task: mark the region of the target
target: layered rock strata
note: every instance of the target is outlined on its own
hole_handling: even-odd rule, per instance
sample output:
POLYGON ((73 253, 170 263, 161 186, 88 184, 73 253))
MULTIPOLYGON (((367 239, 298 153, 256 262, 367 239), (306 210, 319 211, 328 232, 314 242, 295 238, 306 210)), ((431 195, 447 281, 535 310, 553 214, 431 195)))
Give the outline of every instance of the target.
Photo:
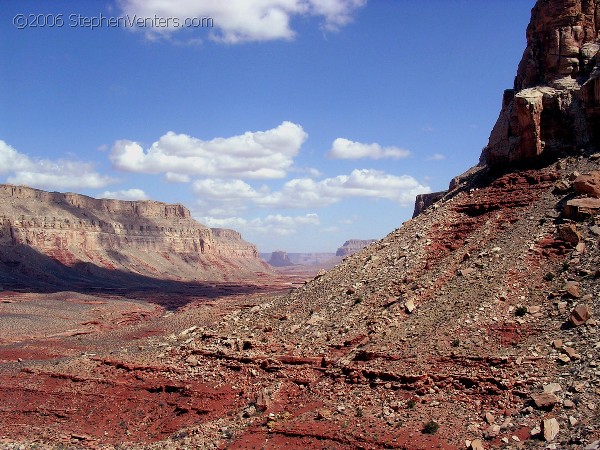
POLYGON ((18 278, 22 275, 43 272, 46 278, 54 276, 53 264, 90 272, 93 268, 157 278, 183 280, 224 279, 250 275, 257 271, 263 271, 267 268, 260 260, 255 246, 244 241, 236 231, 223 229, 211 229, 195 221, 187 208, 181 205, 174 205, 151 201, 126 201, 90 198, 79 194, 48 192, 21 186, 0 185, 0 261, 4 278, 18 278))
POLYGON ((506 164, 531 161, 543 155, 570 153, 583 149, 600 148, 600 44, 598 33, 600 27, 599 0, 548 0, 536 4, 532 11, 532 19, 527 30, 527 47, 519 66, 513 89, 505 91, 500 115, 490 136, 489 143, 481 154, 481 164, 492 167, 506 164))

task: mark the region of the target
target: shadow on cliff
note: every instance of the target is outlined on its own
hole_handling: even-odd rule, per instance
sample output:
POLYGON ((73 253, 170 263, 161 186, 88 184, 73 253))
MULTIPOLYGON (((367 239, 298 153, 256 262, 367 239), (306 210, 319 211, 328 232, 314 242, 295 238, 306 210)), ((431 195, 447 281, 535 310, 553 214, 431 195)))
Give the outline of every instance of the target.
POLYGON ((18 246, 0 246, 0 290, 9 290, 28 293, 50 293, 66 291, 98 296, 107 295, 140 300, 157 304, 169 310, 174 310, 186 305, 192 301, 242 294, 249 294, 274 289, 265 284, 259 285, 260 281, 244 283, 243 281, 234 282, 220 281, 183 281, 155 278, 122 270, 105 268, 91 263, 81 262, 68 266, 25 245, 18 246))

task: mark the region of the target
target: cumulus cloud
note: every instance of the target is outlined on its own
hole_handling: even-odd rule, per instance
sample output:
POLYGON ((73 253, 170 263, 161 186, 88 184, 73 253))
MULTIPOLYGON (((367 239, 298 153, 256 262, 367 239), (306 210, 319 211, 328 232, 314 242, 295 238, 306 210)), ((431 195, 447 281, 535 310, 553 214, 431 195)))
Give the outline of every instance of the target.
POLYGON ((212 26, 207 23, 211 39, 220 42, 231 44, 252 41, 289 40, 294 38, 295 34, 289 23, 294 16, 315 16, 323 19, 323 28, 329 31, 335 31, 351 22, 355 11, 366 4, 367 0, 198 0, 120 0, 121 11, 130 17, 144 17, 177 18, 180 26, 176 26, 173 20, 168 23, 168 27, 145 29, 148 37, 165 36, 181 29, 187 19, 200 18, 212 18, 212 26))
POLYGON ((202 180, 198 180, 193 183, 193 191, 202 198, 209 198, 213 200, 246 199, 251 199, 259 197, 260 193, 253 188, 248 184, 241 180, 204 179, 202 180))
POLYGON ((170 183, 187 183, 191 181, 191 177, 189 175, 183 174, 179 174, 175 173, 167 172, 164 177, 165 181, 166 181, 170 183))
POLYGON ((102 188, 116 181, 110 177, 104 176, 94 171, 92 164, 84 162, 61 159, 56 160, 44 159, 34 159, 16 150, 5 142, 0 139, 0 175, 7 175, 7 183, 46 189, 71 189, 102 188))
POLYGON ((105 191, 101 194, 100 194, 99 198, 113 199, 134 201, 135 200, 148 200, 149 197, 143 190, 135 188, 130 189, 115 191, 105 191))
POLYGON ((377 143, 366 144, 366 143, 355 142, 344 138, 336 138, 328 155, 332 159, 355 159, 366 158, 377 159, 390 158, 397 159, 406 158, 411 155, 410 151, 400 148, 391 146, 389 147, 383 147, 377 143))
POLYGON ((296 233, 300 227, 311 226, 317 226, 321 223, 317 214, 311 213, 301 216, 287 216, 279 214, 269 215, 263 218, 247 219, 238 217, 218 218, 207 216, 201 216, 196 219, 210 227, 218 227, 233 228, 237 230, 242 230, 246 232, 251 232, 263 234, 274 234, 282 236, 296 233))
POLYGON ((277 127, 267 131, 247 132, 241 135, 225 138, 221 137, 206 141, 183 134, 176 134, 170 130, 146 150, 137 142, 122 140, 115 142, 110 155, 110 159, 114 167, 123 171, 154 174, 165 173, 167 178, 183 180, 185 176, 232 177, 247 179, 272 179, 284 177, 292 165, 295 157, 308 136, 300 125, 286 121, 277 127))
POLYGON ((360 198, 387 199, 398 203, 404 206, 412 203, 417 194, 430 192, 430 187, 421 184, 411 176, 406 175, 398 176, 387 174, 381 171, 364 169, 352 171, 349 175, 341 175, 319 181, 307 178, 289 180, 284 184, 281 190, 274 192, 265 187, 257 189, 240 180, 229 181, 213 179, 199 180, 194 183, 194 191, 198 197, 204 201, 217 202, 222 205, 228 202, 241 205, 250 202, 258 206, 268 208, 313 208, 327 206, 338 202, 346 198, 360 198))

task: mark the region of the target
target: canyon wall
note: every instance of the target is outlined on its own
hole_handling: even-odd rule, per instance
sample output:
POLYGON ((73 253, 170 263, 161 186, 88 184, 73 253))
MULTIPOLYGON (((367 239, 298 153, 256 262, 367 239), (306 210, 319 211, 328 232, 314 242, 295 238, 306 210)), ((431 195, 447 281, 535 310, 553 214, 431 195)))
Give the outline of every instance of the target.
POLYGON ((526 33, 527 45, 519 64, 513 87, 504 92, 500 114, 480 157, 479 164, 451 181, 448 191, 417 196, 413 217, 417 217, 426 209, 447 196, 453 196, 475 176, 486 173, 490 169, 504 169, 516 165, 526 168, 569 155, 590 155, 600 151, 600 0, 544 0, 536 3, 532 10, 531 19, 526 33))
POLYGON ((526 163, 542 156, 554 157, 561 154, 600 149, 600 44, 598 34, 600 27, 600 0, 547 0, 536 4, 532 11, 532 18, 527 30, 527 46, 519 66, 513 89, 505 91, 500 114, 491 134, 488 145, 482 152, 480 164, 491 167, 514 163, 526 163))
POLYGON ((51 261, 63 266, 74 267, 93 265, 99 268, 155 278, 193 281, 198 280, 222 280, 253 276, 255 272, 269 270, 259 258, 256 247, 244 241, 237 231, 222 229, 211 229, 195 221, 186 207, 151 201, 126 201, 91 198, 80 194, 48 192, 21 186, 0 185, 0 264, 13 269, 15 278, 20 273, 53 272, 51 261), (38 260, 31 255, 38 255, 38 260))

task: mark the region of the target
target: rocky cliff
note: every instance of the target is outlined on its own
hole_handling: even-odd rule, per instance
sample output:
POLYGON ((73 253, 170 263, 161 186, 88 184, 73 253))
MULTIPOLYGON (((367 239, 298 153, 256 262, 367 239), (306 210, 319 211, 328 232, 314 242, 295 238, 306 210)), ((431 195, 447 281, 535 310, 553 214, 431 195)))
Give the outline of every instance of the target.
POLYGON ((490 136, 489 143, 481 154, 481 164, 492 167, 512 163, 520 163, 534 160, 542 155, 554 157, 569 153, 600 148, 600 48, 598 34, 600 27, 599 0, 548 0, 538 2, 532 10, 532 18, 527 31, 527 47, 519 66, 513 89, 505 91, 500 115, 490 136))
POLYGON ((600 148, 600 0, 546 0, 537 2, 532 11, 531 21, 527 29, 527 46, 518 67, 513 88, 504 92, 501 111, 489 139, 481 154, 479 164, 451 181, 448 191, 417 195, 413 217, 417 217, 426 209, 444 199, 451 198, 475 178, 482 176, 488 170, 505 169, 516 165, 526 168, 536 166, 570 155, 595 154, 600 148))
POLYGON ((239 233, 232 230, 210 229, 192 219, 189 210, 181 205, 173 205, 150 201, 126 201, 91 198, 80 194, 48 192, 21 186, 0 185, 0 279, 7 282, 34 278, 52 284, 61 283, 65 268, 70 268, 93 279, 120 274, 134 274, 144 277, 190 281, 207 279, 220 280, 251 276, 254 272, 268 270, 258 257, 256 248, 242 239, 239 233))

